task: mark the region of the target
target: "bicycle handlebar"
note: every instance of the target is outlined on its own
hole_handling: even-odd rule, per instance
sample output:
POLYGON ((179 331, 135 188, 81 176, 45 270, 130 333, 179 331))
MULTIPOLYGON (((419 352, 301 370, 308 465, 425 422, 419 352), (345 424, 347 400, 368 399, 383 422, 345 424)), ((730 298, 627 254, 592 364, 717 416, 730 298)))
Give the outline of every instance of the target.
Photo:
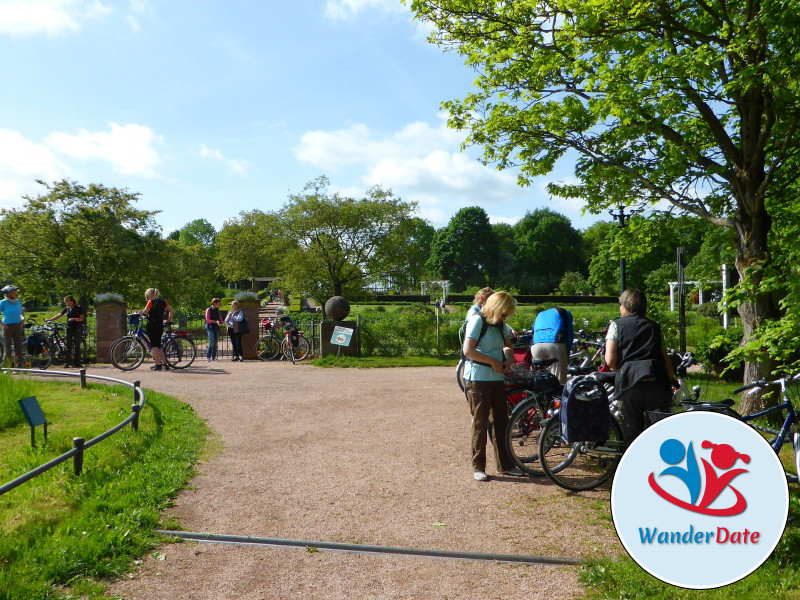
POLYGON ((765 387, 769 384, 774 382, 770 382, 763 378, 759 380, 745 385, 735 389, 732 393, 737 394, 757 387, 760 388, 765 387))

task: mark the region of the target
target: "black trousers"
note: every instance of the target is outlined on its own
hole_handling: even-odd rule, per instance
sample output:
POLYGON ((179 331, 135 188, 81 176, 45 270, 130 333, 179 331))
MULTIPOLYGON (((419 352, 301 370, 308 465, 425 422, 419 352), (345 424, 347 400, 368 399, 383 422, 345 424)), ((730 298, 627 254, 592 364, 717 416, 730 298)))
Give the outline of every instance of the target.
POLYGON ((81 351, 82 333, 82 328, 68 328, 66 330, 66 355, 65 360, 67 364, 71 364, 74 366, 82 365, 81 351))
POLYGON ((625 442, 630 443, 645 429, 645 412, 669 408, 672 401, 672 392, 662 384, 652 382, 643 382, 635 385, 621 394, 621 410, 623 418, 622 427, 625 442))

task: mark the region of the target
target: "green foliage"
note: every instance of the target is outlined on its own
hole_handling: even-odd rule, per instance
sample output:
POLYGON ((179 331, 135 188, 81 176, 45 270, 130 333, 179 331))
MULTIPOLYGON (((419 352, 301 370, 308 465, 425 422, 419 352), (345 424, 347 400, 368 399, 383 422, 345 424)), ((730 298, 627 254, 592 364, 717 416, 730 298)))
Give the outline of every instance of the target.
POLYGON ((569 271, 564 274, 559 285, 559 292, 564 295, 579 295, 584 294, 588 295, 592 293, 592 288, 588 281, 578 272, 574 271, 569 271))
MULTIPOLYGON (((162 512, 189 479, 208 430, 190 407, 169 397, 147 391, 147 403, 141 414, 139 432, 126 428, 86 452, 83 475, 75 478, 69 462, 28 482, 4 496, 0 514, 0 599, 17 600, 57 597, 56 588, 88 598, 103 598, 103 586, 96 581, 120 576, 131 568, 134 560, 156 546, 158 540, 152 531, 158 527, 162 512)), ((77 385, 30 382, 46 415, 60 426, 50 434, 50 442, 34 451, 23 443, 28 434, 26 425, 1 432, 0 445, 4 473, 22 473, 71 448, 72 436, 92 437, 121 421, 129 413, 130 389, 99 386, 81 390, 77 385)))
POLYGON ((217 254, 216 270, 218 275, 230 281, 235 281, 276 274, 279 256, 286 244, 280 234, 281 228, 279 220, 276 215, 255 210, 250 212, 242 211, 237 218, 226 220, 222 229, 215 238, 215 246, 217 254))
POLYGON ((538 209, 528 213, 512 227, 516 249, 516 272, 513 282, 518 288, 533 294, 550 293, 557 289, 562 276, 568 271, 580 271, 585 269, 580 250, 582 243, 580 233, 573 228, 568 218, 563 215, 548 209, 538 209))
POLYGON ((741 362, 735 359, 731 360, 727 357, 741 344, 743 331, 738 328, 730 328, 726 331, 720 327, 705 336, 698 342, 696 355, 706 371, 720 375, 731 381, 741 381, 743 375, 741 362))
POLYGON ((470 286, 484 287, 490 284, 493 267, 496 263, 498 255, 498 244, 489 221, 489 217, 481 207, 468 207, 458 210, 446 227, 437 231, 432 241, 430 258, 427 262, 427 268, 437 278, 449 280, 453 289, 464 289, 470 286))
POLYGON ((153 265, 158 264, 165 253, 155 220, 156 212, 137 210, 133 204, 138 201, 139 194, 95 184, 84 186, 64 180, 51 184, 40 182, 47 192, 35 197, 25 196, 23 208, 0 210, 0 233, 4 240, 0 248, 0 262, 3 266, 4 276, 12 279, 24 290, 25 298, 50 301, 52 293, 59 295, 71 293, 79 300, 91 298, 98 292, 112 291, 123 294, 127 298, 138 297, 144 289, 141 282, 150 280, 154 273, 153 265))
MULTIPOLYGON (((624 207, 664 215, 664 224, 673 225, 672 212, 694 215, 734 233, 740 275, 749 277, 732 300, 740 304, 744 331, 755 338, 742 347, 739 354, 769 371, 776 363, 800 365, 796 342, 800 339, 800 315, 798 261, 778 256, 773 250, 796 248, 800 207, 797 200, 800 140, 795 131, 800 110, 800 80, 795 76, 800 1, 751 3, 743 0, 690 3, 674 1, 632 4, 606 0, 570 0, 542 5, 533 0, 469 2, 465 0, 410 0, 415 17, 432 25, 431 42, 456 51, 479 73, 472 90, 459 99, 443 102, 451 127, 468 132, 467 143, 483 146, 483 162, 519 169, 519 183, 528 184, 550 171, 567 152, 576 153, 575 174, 579 183, 550 183, 550 193, 584 202, 588 211, 598 215, 610 208, 624 207), (770 239, 773 226, 781 230, 770 239)), ((614 240, 617 257, 637 259, 643 250, 649 250, 658 223, 632 219, 629 227, 614 240)), ((589 278, 598 291, 610 286, 608 260, 601 260, 589 278)), ((710 278, 717 256, 710 250, 697 260, 698 275, 710 278)), ((631 285, 642 287, 640 278, 667 261, 658 256, 651 268, 631 268, 631 285)))
POLYGON ((363 198, 357 199, 328 192, 329 180, 323 176, 308 183, 302 193, 289 195, 289 200, 276 216, 280 224, 281 238, 289 243, 281 254, 281 271, 287 287, 294 293, 307 293, 322 302, 335 295, 343 295, 352 299, 366 296, 365 284, 409 267, 409 260, 419 261, 418 250, 409 246, 409 236, 416 236, 422 241, 427 235, 424 224, 412 218, 418 205, 400 200, 389 191, 377 186, 368 190, 363 198))

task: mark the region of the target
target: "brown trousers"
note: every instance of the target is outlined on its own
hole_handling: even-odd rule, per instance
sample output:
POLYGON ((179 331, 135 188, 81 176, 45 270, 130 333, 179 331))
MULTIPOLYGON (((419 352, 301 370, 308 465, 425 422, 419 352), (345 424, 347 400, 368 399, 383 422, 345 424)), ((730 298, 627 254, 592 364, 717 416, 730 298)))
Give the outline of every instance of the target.
POLYGON ((507 451, 505 440, 508 421, 505 387, 502 381, 465 381, 466 392, 472 414, 472 461, 473 471, 485 471, 486 463, 487 428, 490 424, 492 428, 492 440, 496 461, 497 471, 507 471, 514 468, 514 464, 507 451))

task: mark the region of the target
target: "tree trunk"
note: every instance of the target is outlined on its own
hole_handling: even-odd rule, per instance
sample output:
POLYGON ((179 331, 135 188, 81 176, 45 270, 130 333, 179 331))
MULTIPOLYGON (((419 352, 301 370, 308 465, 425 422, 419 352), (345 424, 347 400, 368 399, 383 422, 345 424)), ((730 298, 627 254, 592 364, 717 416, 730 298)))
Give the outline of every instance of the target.
MULTIPOLYGON (((744 194, 751 196, 740 204, 735 218, 737 234, 735 243, 737 248, 736 267, 741 281, 745 281, 745 269, 756 267, 749 277, 753 289, 757 289, 763 278, 763 272, 759 269, 770 260, 768 248, 768 235, 771 223, 762 199, 755 199, 758 181, 750 181, 744 194), (744 211, 743 205, 752 207, 750 211, 744 211)), ((769 293, 757 293, 747 302, 741 304, 738 308, 743 330, 743 345, 751 337, 752 333, 768 320, 779 318, 779 308, 769 293)), ((746 394, 742 396, 740 406, 741 414, 749 414, 778 403, 774 393, 765 394, 746 394)), ((771 379, 771 373, 775 366, 775 361, 770 357, 760 362, 745 362, 743 383, 748 383, 763 378, 771 379)))

